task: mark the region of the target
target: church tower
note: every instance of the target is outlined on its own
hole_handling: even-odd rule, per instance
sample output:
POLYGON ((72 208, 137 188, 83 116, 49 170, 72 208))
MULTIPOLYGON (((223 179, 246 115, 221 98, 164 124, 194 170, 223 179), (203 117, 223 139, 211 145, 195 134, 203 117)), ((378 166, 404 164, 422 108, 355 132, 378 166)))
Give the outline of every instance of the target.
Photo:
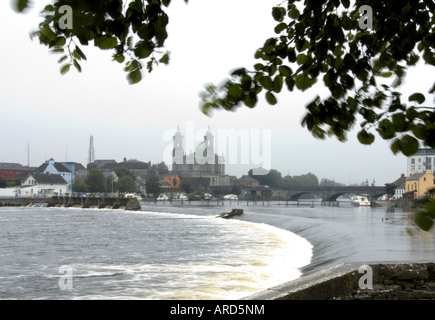
POLYGON ((204 137, 204 150, 203 155, 206 160, 206 163, 211 164, 215 164, 214 142, 214 138, 213 134, 210 129, 210 125, 204 137))
POLYGON ((184 158, 183 140, 184 138, 178 126, 176 133, 173 138, 173 155, 172 153, 173 159, 173 163, 178 164, 182 164, 184 163, 183 156, 184 158))

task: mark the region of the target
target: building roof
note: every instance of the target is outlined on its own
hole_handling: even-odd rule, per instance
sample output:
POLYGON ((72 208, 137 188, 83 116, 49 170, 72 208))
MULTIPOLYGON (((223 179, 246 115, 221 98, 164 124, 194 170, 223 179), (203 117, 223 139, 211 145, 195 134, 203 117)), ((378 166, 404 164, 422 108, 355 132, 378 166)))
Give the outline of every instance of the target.
POLYGON ((410 157, 417 156, 435 156, 435 149, 429 148, 421 148, 415 153, 410 157))
POLYGON ((412 175, 408 178, 407 177, 407 181, 414 180, 418 180, 426 174, 426 172, 422 173, 416 173, 412 175))
POLYGON ((116 161, 112 159, 113 160, 95 160, 92 164, 96 166, 96 168, 103 169, 112 169, 116 167, 118 165, 116 161))
MULTIPOLYGON (((67 168, 61 163, 57 162, 52 162, 53 165, 58 172, 66 172, 70 173, 72 171, 67 168)), ((45 163, 38 167, 35 171, 38 172, 44 172, 50 163, 51 162, 45 162, 45 163)))
POLYGON ((76 171, 81 170, 86 170, 86 169, 81 163, 75 162, 61 162, 64 164, 70 164, 74 165, 76 171))
POLYGON ((149 169, 149 163, 148 163, 133 159, 134 160, 129 160, 119 163, 118 166, 123 167, 129 169, 149 169))
POLYGON ((52 174, 36 172, 33 173, 29 173, 23 176, 22 176, 21 180, 24 181, 30 176, 32 176, 38 184, 57 184, 66 185, 67 183, 60 174, 52 174))
POLYGON ((18 163, 9 163, 4 162, 0 163, 0 170, 26 170, 29 169, 25 167, 18 163))
POLYGON ((239 180, 238 178, 238 182, 254 182, 259 183, 259 181, 252 177, 248 175, 243 175, 239 180))
POLYGON ((404 174, 403 173, 400 177, 393 182, 391 184, 395 186, 396 187, 400 186, 400 185, 404 184, 404 183, 406 180, 406 178, 404 174))

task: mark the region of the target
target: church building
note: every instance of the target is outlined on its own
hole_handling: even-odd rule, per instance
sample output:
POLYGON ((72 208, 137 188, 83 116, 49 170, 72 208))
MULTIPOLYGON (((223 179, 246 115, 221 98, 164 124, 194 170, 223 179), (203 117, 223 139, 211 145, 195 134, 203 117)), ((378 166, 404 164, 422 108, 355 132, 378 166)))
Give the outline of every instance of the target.
POLYGON ((204 140, 198 145, 194 152, 187 154, 184 151, 184 138, 178 127, 173 139, 172 168, 172 175, 178 175, 183 181, 182 177, 195 178, 206 178, 209 182, 209 187, 218 186, 231 186, 234 179, 225 174, 225 160, 223 156, 218 156, 214 150, 214 136, 209 127, 204 136, 204 140))

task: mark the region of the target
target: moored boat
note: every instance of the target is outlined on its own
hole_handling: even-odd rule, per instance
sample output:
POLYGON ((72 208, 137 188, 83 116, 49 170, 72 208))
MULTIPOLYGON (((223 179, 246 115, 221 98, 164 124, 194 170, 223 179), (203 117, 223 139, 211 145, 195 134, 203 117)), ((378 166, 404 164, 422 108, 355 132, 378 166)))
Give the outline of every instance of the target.
POLYGON ((371 204, 371 203, 367 195, 358 195, 351 198, 351 204, 355 206, 370 206, 371 204))

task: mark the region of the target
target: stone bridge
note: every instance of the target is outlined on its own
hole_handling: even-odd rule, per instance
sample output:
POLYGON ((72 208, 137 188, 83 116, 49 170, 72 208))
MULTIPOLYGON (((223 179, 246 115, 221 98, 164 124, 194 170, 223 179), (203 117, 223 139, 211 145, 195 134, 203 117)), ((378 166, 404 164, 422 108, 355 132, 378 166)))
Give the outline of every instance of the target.
POLYGON ((283 196, 287 199, 291 201, 296 201, 303 195, 310 195, 310 198, 321 198, 325 201, 336 201, 339 196, 347 194, 357 195, 360 194, 367 194, 370 199, 375 199, 385 194, 386 192, 386 186, 316 186, 314 187, 290 187, 279 191, 279 194, 283 196))

